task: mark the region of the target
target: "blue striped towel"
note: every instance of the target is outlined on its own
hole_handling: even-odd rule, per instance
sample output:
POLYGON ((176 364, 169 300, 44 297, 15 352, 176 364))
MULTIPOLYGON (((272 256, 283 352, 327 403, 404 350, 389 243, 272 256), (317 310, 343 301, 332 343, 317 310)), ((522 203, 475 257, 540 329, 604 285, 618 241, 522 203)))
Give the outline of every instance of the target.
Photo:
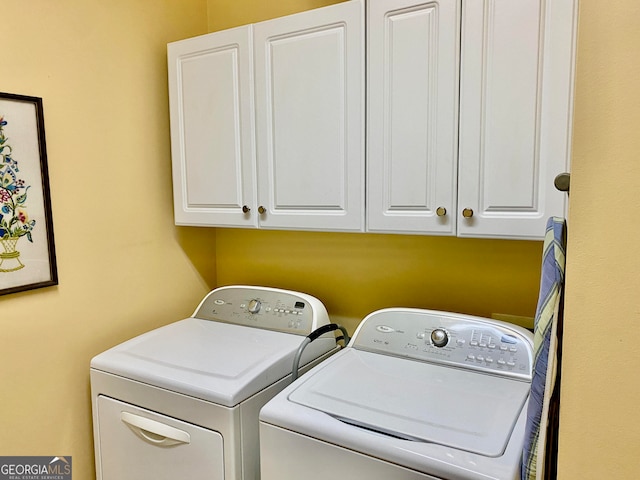
POLYGON ((551 217, 547 224, 543 250, 541 284, 534 325, 534 360, 532 385, 527 410, 527 420, 522 459, 521 480, 532 480, 541 478, 545 470, 545 450, 550 403, 556 380, 556 359, 558 344, 558 319, 564 280, 566 237, 566 223, 563 218, 551 217))

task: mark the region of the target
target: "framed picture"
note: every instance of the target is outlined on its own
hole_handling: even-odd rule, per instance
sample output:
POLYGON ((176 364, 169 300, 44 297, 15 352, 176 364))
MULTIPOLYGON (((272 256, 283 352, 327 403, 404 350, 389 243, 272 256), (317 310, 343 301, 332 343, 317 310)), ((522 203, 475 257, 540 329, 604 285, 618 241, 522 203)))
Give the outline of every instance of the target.
POLYGON ((48 176, 42 98, 0 92, 0 295, 50 286, 58 284, 48 176))

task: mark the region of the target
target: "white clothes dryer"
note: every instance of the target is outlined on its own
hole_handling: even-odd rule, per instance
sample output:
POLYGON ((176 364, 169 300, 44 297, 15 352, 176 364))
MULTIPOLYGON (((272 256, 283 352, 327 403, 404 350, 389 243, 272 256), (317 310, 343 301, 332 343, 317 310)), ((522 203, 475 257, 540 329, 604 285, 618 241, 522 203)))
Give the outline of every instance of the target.
POLYGON ((261 459, 262 480, 326 480, 328 470, 335 471, 336 477, 353 480, 494 479, 518 479, 532 369, 532 334, 520 327, 479 317, 417 309, 395 308, 374 312, 363 320, 346 348, 293 383, 263 407, 260 413, 261 459))
MULTIPOLYGON (((264 287, 231 286, 215 289, 204 298, 192 316, 136 337, 93 358, 90 369, 97 480, 167 480, 171 479, 254 480, 259 477, 258 412, 265 403, 290 383, 294 358, 299 357, 299 346, 307 340, 307 335, 329 322, 326 308, 317 298, 301 293, 264 287)), ((300 359, 301 373, 336 352, 337 346, 334 334, 324 334, 305 348, 300 359)))

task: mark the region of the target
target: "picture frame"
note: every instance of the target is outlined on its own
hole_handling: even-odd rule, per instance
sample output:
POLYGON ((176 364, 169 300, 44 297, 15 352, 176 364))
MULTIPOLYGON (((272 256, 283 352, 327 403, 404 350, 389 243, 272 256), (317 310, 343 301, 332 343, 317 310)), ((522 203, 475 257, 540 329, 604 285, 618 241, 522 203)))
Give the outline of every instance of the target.
POLYGON ((58 281, 50 195, 42 98, 0 92, 0 295, 8 294, 57 285, 58 281))

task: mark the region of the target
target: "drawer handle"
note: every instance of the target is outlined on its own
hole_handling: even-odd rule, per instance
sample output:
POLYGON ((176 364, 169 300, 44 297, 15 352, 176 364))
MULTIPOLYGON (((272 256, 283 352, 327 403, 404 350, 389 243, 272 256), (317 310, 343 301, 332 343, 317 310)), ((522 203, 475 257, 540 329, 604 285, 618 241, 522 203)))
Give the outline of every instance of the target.
POLYGON ((160 422, 143 417, 127 412, 121 412, 121 419, 128 427, 132 429, 134 433, 144 440, 152 444, 159 446, 170 446, 180 444, 190 444, 190 437, 189 433, 183 431, 160 422))
POLYGON ((250 212, 251 209, 246 205, 245 204, 242 208, 242 212, 246 214, 250 212))
POLYGON ((436 213, 438 217, 442 217, 446 215, 447 211, 446 208, 441 206, 437 208, 436 213))
POLYGON ((465 218, 469 218, 473 217, 474 212, 473 211, 471 208, 465 208, 462 212, 462 216, 465 218))
POLYGON ((265 213, 266 213, 266 208, 263 206, 259 206, 258 211, 260 215, 261 213, 261 215, 265 213))

